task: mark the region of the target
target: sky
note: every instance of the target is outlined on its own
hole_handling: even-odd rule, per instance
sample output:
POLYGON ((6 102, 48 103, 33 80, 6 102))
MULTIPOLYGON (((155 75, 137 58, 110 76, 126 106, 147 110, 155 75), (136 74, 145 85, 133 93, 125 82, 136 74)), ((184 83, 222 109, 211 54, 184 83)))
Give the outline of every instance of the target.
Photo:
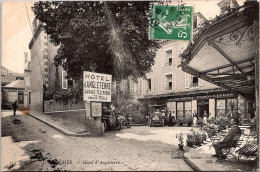
MULTIPOLYGON (((24 52, 28 52, 30 58, 30 51, 28 47, 30 41, 32 37, 32 34, 26 10, 25 3, 26 3, 29 15, 30 21, 32 22, 34 18, 34 15, 31 9, 34 3, 33 1, 3 1, 2 4, 2 54, 1 58, 2 62, 2 66, 6 67, 11 70, 15 72, 23 73, 24 69, 24 52)), ((184 3, 188 5, 194 5, 194 12, 200 12, 208 19, 213 18, 221 12, 217 4, 221 0, 200 0, 194 1, 190 0, 188 1, 183 0, 184 3)), ((237 0, 239 5, 243 4, 244 0, 237 0)))

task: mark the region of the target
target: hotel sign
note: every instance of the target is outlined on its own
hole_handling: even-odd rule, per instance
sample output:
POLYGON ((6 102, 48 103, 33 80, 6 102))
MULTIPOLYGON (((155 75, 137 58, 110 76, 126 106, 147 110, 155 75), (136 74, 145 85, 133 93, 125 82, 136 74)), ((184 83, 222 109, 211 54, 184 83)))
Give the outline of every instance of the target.
POLYGON ((83 99, 84 101, 107 102, 111 102, 111 96, 112 90, 111 92, 112 79, 112 75, 104 74, 100 73, 88 72, 84 71, 83 76, 83 99))
POLYGON ((234 94, 232 93, 228 93, 226 94, 221 94, 207 95, 199 96, 181 97, 171 98, 167 100, 170 101, 182 101, 193 100, 204 99, 208 99, 223 98, 231 98, 238 97, 234 94))

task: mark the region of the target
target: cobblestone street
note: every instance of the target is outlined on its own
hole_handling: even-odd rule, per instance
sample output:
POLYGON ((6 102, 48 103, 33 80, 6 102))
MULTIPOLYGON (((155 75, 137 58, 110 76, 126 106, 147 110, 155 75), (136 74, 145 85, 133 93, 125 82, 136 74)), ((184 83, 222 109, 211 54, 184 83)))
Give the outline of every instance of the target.
POLYGON ((10 111, 6 111, 1 113, 2 119, 2 140, 9 140, 2 142, 2 170, 75 170, 162 170, 187 171, 193 170, 181 159, 171 158, 179 156, 177 145, 178 143, 175 137, 176 132, 188 130, 190 128, 166 127, 162 127, 134 126, 130 129, 126 128, 120 131, 114 131, 106 132, 105 137, 68 137, 61 134, 55 130, 27 115, 22 114, 19 112, 17 116, 12 116, 10 111), (7 146, 15 150, 11 156, 6 149, 7 146), (12 136, 14 143, 11 142, 8 136, 12 136), (12 160, 12 156, 19 157, 12 160), (19 122, 14 122, 14 120, 19 122))

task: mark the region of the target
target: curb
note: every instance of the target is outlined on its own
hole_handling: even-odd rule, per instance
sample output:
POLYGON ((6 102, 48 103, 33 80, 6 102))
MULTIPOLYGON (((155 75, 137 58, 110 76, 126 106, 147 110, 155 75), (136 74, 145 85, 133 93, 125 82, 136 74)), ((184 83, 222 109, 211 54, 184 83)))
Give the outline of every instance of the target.
POLYGON ((203 171, 191 161, 190 160, 188 157, 184 156, 184 158, 183 158, 186 163, 195 171, 203 171))
POLYGON ((29 113, 25 113, 32 117, 40 121, 45 124, 61 133, 66 136, 82 137, 86 137, 90 136, 90 133, 79 134, 73 133, 69 131, 63 131, 67 129, 63 129, 65 128, 55 126, 40 118, 36 117, 36 116, 29 113))

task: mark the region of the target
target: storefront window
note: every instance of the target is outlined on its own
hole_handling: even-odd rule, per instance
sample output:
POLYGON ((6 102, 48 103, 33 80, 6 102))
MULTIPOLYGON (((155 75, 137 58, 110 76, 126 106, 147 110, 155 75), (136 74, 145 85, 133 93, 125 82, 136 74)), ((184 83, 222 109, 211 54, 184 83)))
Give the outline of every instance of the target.
POLYGON ((192 116, 192 106, 191 101, 186 101, 185 104, 184 109, 185 107, 185 118, 193 117, 192 116))
POLYGON ((177 119, 181 119, 184 118, 183 106, 183 102, 177 102, 177 119))
POLYGON ((216 102, 216 116, 222 115, 225 114, 225 99, 217 99, 216 102))
POLYGON ((236 98, 232 98, 234 99, 227 99, 227 115, 231 115, 229 116, 233 117, 233 115, 236 111, 237 113, 238 107, 238 103, 236 98))

